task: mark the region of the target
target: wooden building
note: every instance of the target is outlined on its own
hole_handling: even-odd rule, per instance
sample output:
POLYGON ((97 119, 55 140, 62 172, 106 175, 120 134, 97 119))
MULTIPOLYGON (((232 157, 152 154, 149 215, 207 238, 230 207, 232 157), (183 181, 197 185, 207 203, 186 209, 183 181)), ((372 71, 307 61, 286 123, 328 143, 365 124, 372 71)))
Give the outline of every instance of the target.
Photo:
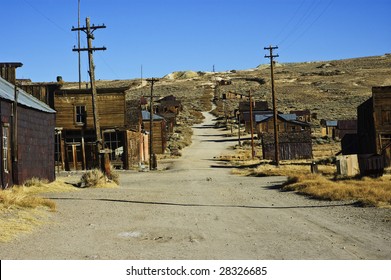
POLYGON ((174 128, 177 123, 177 116, 182 109, 182 105, 180 101, 176 99, 176 97, 172 95, 163 98, 157 101, 156 107, 155 110, 156 114, 160 115, 161 116, 165 119, 167 126, 167 132, 171 134, 172 133, 174 132, 174 128))
POLYGON ((310 110, 306 109, 307 110, 296 110, 290 111, 290 114, 295 114, 297 116, 297 120, 305 122, 311 122, 311 114, 310 110))
MULTIPOLYGON (((239 119, 241 124, 242 122, 245 126, 245 131, 249 133, 251 129, 250 104, 249 102, 244 101, 239 103, 239 119)), ((273 114, 273 110, 272 112, 268 107, 268 102, 266 101, 253 101, 252 111, 253 125, 254 131, 256 128, 256 124, 255 117, 256 115, 269 114, 273 114)))
MULTIPOLYGON (((153 113, 152 132, 152 145, 153 151, 151 151, 155 154, 161 154, 165 153, 166 148, 167 144, 167 128, 165 119, 161 116, 154 114, 153 113)), ((143 110, 142 113, 142 126, 143 130, 147 133, 149 133, 150 129, 150 112, 143 110)))
POLYGON ((358 107, 358 128, 359 150, 359 154, 364 154, 383 155, 385 167, 391 166, 391 86, 383 86, 381 87, 372 87, 372 97, 360 105, 358 107))
POLYGON ((336 120, 330 120, 322 119, 320 122, 321 128, 321 132, 322 136, 326 136, 334 139, 336 134, 335 131, 337 127, 338 123, 338 121, 336 120))
POLYGON ((335 130, 335 138, 342 139, 343 139, 345 135, 352 134, 357 134, 357 120, 338 120, 337 122, 337 126, 335 130))
MULTIPOLYGON (((311 131, 309 123, 297 120, 297 116, 294 114, 278 114, 277 122, 277 126, 278 132, 288 132, 286 133, 294 132, 298 132, 306 130, 311 131)), ((257 135, 260 140, 262 133, 274 133, 274 119, 273 114, 261 114, 259 115, 255 115, 256 129, 257 135)))
POLYGON ((0 90, 0 108, 1 122, 0 137, 1 153, 2 157, 0 162, 1 176, 0 180, 1 188, 5 188, 10 187, 15 184, 22 184, 27 180, 35 177, 52 181, 55 179, 54 159, 54 147, 55 111, 47 105, 28 94, 19 88, 15 90, 15 85, 5 79, 15 82, 15 63, 9 69, 5 69, 4 63, 1 64, 0 90))
MULTIPOLYGON (((96 136, 94 127, 91 89, 61 89, 55 91, 54 106, 57 112, 56 128, 58 132, 56 146, 57 155, 56 160, 59 167, 68 170, 77 170, 90 169, 96 167, 97 159, 95 158, 96 140, 96 136)), ((139 127, 129 124, 125 98, 125 92, 128 88, 125 87, 121 88, 97 88, 97 100, 98 114, 104 147, 110 150, 110 159, 115 168, 128 169, 143 159, 142 152, 144 138, 141 132, 141 120, 139 127)))
MULTIPOLYGON (((280 160, 308 159, 311 159, 313 156, 312 151, 312 147, 311 130, 298 131, 290 132, 283 132, 279 133, 279 154, 280 160)), ((270 160, 275 160, 274 133, 263 133, 261 137, 262 141, 262 148, 263 158, 270 160)))

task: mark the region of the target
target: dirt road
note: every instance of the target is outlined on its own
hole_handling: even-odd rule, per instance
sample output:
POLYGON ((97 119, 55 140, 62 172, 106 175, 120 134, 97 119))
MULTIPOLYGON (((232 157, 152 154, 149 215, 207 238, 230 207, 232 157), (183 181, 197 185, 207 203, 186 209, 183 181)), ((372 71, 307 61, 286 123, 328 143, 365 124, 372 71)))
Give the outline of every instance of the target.
POLYGON ((282 177, 253 178, 230 175, 229 169, 210 166, 219 164, 212 159, 225 151, 233 142, 221 136, 225 132, 212 128, 212 116, 207 113, 205 123, 194 127, 193 144, 184 151, 181 159, 172 162, 171 168, 165 171, 120 173, 121 186, 117 189, 84 189, 78 192, 48 195, 58 204, 58 211, 52 215, 49 222, 31 234, 27 234, 10 243, 0 245, 0 259, 391 259, 391 209, 359 208, 344 202, 320 202, 290 193, 280 192, 275 186, 284 181, 282 177))

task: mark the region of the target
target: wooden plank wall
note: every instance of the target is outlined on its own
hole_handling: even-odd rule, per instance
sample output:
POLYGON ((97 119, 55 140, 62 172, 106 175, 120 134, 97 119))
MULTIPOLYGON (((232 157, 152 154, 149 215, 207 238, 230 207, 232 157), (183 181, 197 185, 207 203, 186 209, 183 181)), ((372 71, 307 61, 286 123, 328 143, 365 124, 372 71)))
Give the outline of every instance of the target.
MULTIPOLYGON (((93 129, 93 121, 92 98, 90 94, 63 94, 61 95, 56 95, 55 100, 55 109, 57 112, 56 126, 65 129, 81 129, 81 126, 75 123, 75 106, 82 105, 86 106, 87 116, 87 120, 86 129, 93 129)), ((101 128, 125 127, 125 94, 99 94, 97 100, 101 128)))

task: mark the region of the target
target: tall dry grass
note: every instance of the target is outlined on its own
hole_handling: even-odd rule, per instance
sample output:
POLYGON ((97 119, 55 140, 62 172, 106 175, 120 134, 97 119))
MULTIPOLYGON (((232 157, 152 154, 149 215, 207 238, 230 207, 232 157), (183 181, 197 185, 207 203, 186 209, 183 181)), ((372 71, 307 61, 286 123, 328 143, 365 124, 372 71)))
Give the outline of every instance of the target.
POLYGON ((326 165, 328 166, 319 165, 319 174, 311 174, 309 165, 293 165, 289 164, 283 165, 278 168, 272 165, 263 164, 256 168, 243 170, 237 169, 232 172, 235 174, 249 176, 284 176, 288 177, 287 182, 282 186, 282 190, 287 191, 293 191, 317 199, 330 200, 354 201, 363 206, 370 206, 391 208, 391 175, 386 175, 380 178, 371 178, 365 177, 360 179, 354 178, 338 178, 334 176, 335 166, 326 165))

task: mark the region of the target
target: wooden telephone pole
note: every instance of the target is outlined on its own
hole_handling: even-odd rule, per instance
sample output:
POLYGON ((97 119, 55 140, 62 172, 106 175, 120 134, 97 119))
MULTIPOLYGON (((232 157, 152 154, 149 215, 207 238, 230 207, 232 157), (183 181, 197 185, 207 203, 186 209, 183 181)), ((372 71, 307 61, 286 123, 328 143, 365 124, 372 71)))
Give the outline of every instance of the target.
POLYGON ((90 82, 91 86, 92 98, 92 106, 93 112, 94 126, 96 134, 96 139, 97 143, 96 148, 96 156, 98 160, 98 165, 101 169, 102 163, 100 153, 103 149, 103 144, 100 125, 97 102, 97 92, 95 82, 95 67, 93 59, 93 51, 99 51, 106 50, 106 47, 102 47, 98 48, 92 47, 92 40, 94 40, 93 32, 98 29, 106 28, 105 25, 98 26, 90 25, 90 19, 88 16, 86 19, 86 26, 84 27, 72 28, 72 31, 82 31, 86 33, 88 46, 87 48, 79 48, 74 47, 73 50, 79 52, 84 51, 88 51, 89 67, 90 82))
POLYGON ((278 131, 278 127, 277 122, 278 114, 277 109, 275 92, 274 79, 274 63, 273 58, 278 57, 279 57, 277 53, 277 55, 273 55, 273 50, 278 48, 277 46, 273 47, 274 46, 264 47, 265 50, 269 50, 269 55, 265 55, 265 58, 270 58, 271 75, 272 93, 273 113, 274 125, 275 155, 275 163, 278 168, 279 166, 279 150, 278 131))
POLYGON ((149 154, 150 152, 149 161, 149 166, 150 170, 152 170, 156 169, 156 160, 155 155, 153 151, 153 87, 155 82, 159 81, 159 79, 155 78, 150 78, 152 79, 147 79, 146 81, 151 83, 150 103, 150 124, 149 139, 149 154))

